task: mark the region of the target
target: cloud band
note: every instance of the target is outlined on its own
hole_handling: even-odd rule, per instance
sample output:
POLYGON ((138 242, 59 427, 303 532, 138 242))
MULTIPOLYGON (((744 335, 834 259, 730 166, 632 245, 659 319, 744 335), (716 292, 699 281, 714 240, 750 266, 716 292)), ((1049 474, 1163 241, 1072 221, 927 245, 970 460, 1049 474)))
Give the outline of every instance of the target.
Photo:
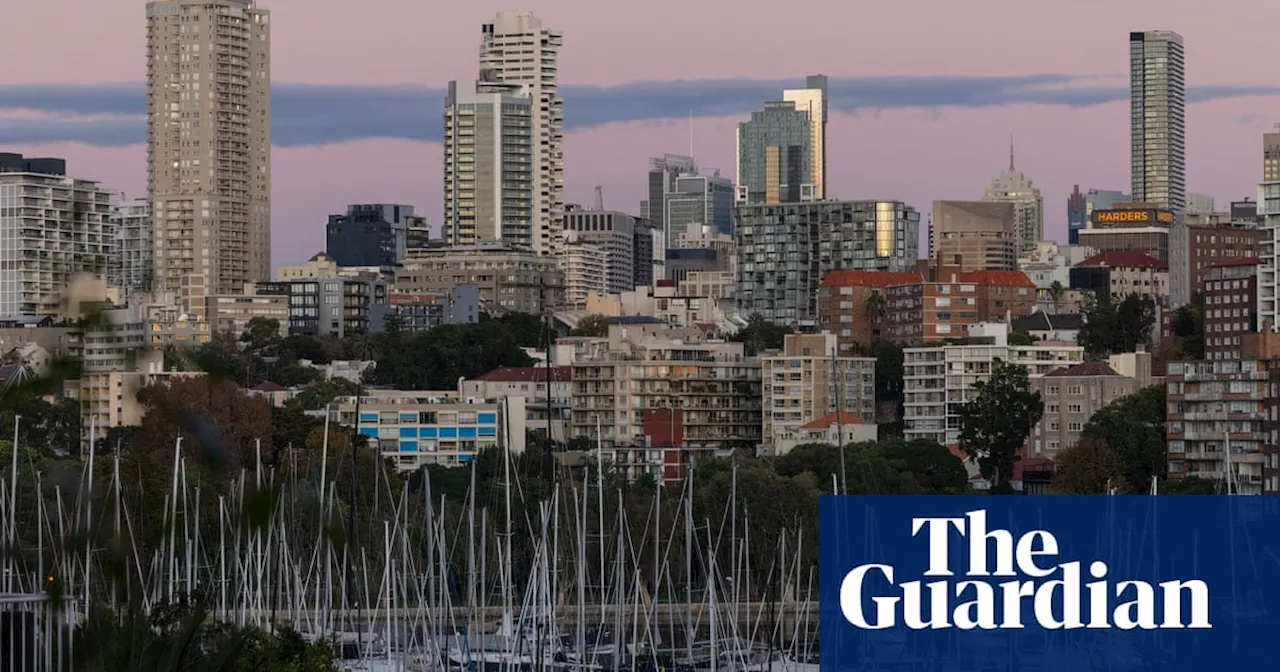
MULTIPOLYGON (((373 138, 387 138, 429 142, 441 140, 444 90, 413 85, 327 85, 278 82, 272 87, 273 143, 282 147, 319 146, 373 138)), ((841 112, 913 108, 975 108, 1027 104, 1086 107, 1126 100, 1129 88, 1114 78, 1047 74, 1022 76, 964 77, 940 76, 832 77, 829 82, 830 109, 841 112)), ((0 85, 0 144, 39 144, 69 141, 112 148, 145 143, 145 87, 140 83, 101 84, 36 84, 0 85)), ((675 118, 747 115, 764 101, 779 98, 783 89, 800 87, 804 79, 790 80, 713 79, 631 83, 609 87, 570 85, 562 87, 568 131, 583 130, 607 124, 675 118)), ((1236 97, 1280 95, 1280 86, 1201 86, 1188 89, 1189 103, 1236 97)))

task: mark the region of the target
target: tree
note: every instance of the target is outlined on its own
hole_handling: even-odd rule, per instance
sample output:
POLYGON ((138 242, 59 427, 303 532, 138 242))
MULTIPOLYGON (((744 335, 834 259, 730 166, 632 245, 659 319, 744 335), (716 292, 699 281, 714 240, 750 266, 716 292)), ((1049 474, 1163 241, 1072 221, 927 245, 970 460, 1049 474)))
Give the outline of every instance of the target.
POLYGON ((748 356, 754 356, 766 350, 782 348, 787 334, 792 332, 789 328, 774 324, 758 313, 754 313, 748 319, 747 325, 732 336, 730 340, 743 343, 745 351, 748 356))
POLYGON ((1105 440, 1098 438, 1082 438, 1075 444, 1058 454, 1051 487, 1054 494, 1110 494, 1110 488, 1120 493, 1130 492, 1130 485, 1126 476, 1124 462, 1105 440))
POLYGON ((904 350, 901 345, 891 341, 875 340, 869 347, 855 344, 854 350, 857 355, 876 358, 875 373, 875 398, 878 403, 896 402, 901 403, 904 377, 904 350))
POLYGON ((1034 427, 1042 419, 1044 406, 1039 393, 1030 391, 1027 371, 1024 367, 1007 363, 996 359, 989 380, 974 383, 972 399, 959 407, 960 430, 959 446, 978 466, 983 476, 990 481, 993 493, 1011 491, 1008 481, 1012 477, 1019 450, 1024 446, 1034 427))
POLYGON ((279 343, 280 339, 280 324, 278 320, 273 318, 255 317, 248 322, 240 340, 247 344, 248 348, 255 352, 260 352, 272 345, 279 343))
POLYGON ((1169 478, 1160 483, 1158 490, 1158 495, 1212 495, 1219 494, 1219 483, 1211 480, 1193 476, 1186 476, 1182 478, 1169 478))
POLYGON ((1154 301, 1149 297, 1132 294, 1117 302, 1104 292, 1100 292, 1098 297, 1086 311, 1085 322, 1079 333, 1078 340, 1090 356, 1103 356, 1133 352, 1141 345, 1150 349, 1151 336, 1156 317, 1154 301))
POLYGON ((578 326, 571 333, 572 336, 581 337, 603 337, 607 336, 610 322, 610 318, 604 315, 596 314, 590 314, 585 316, 578 322, 578 326))
POLYGON ((887 302, 883 296, 878 290, 872 290, 866 301, 865 306, 866 317, 873 326, 879 323, 887 314, 887 302))
POLYGON ((1049 294, 1056 314, 1061 311, 1061 305, 1065 295, 1066 289, 1060 281, 1055 280, 1049 287, 1049 294))
POLYGON ((1092 438, 1104 441, 1114 450, 1124 464, 1124 473, 1132 492, 1148 492, 1153 477, 1163 477, 1166 469, 1166 392, 1163 385, 1153 385, 1116 400, 1094 413, 1081 432, 1081 439, 1092 438))
POLYGON ((1026 346, 1035 345, 1036 339, 1030 333, 1020 330, 1014 330, 1009 333, 1008 340, 1008 345, 1026 346))
POLYGON ((911 440, 889 439, 880 441, 881 452, 888 460, 900 462, 915 479, 925 492, 932 494, 957 494, 968 490, 969 477, 962 461, 944 446, 933 441, 921 439, 911 440))
POLYGON ((136 448, 144 454, 157 457, 163 462, 169 460, 177 438, 182 436, 185 455, 194 455, 206 463, 234 468, 243 464, 252 464, 255 453, 255 442, 261 439, 264 459, 269 458, 274 429, 271 423, 271 409, 265 399, 248 396, 232 382, 203 376, 172 380, 167 384, 144 389, 139 396, 147 410, 138 432, 136 448))
POLYGON ((1197 293, 1192 303, 1178 308, 1171 317, 1171 330, 1183 356, 1190 359, 1204 359, 1204 310, 1203 297, 1197 293))

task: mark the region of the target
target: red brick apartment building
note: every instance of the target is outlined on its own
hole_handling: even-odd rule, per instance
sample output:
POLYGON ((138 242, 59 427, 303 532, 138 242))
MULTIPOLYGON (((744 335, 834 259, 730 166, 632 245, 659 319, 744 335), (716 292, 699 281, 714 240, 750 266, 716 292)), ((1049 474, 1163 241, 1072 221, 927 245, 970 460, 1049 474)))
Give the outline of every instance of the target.
POLYGON ((1242 352, 1242 335, 1258 331, 1257 314, 1257 272, 1260 261, 1256 259, 1238 259, 1204 268, 1204 278, 1195 290, 1202 295, 1204 302, 1203 332, 1205 360, 1240 359, 1242 352))
POLYGON ((854 343, 869 344, 875 337, 908 344, 967 337, 969 325, 984 322, 998 322, 1030 316, 1036 307, 1036 286, 1022 271, 973 271, 961 273, 937 273, 927 282, 921 274, 862 271, 834 271, 826 277, 819 289, 819 319, 822 327, 837 334, 842 355, 852 349, 854 343))

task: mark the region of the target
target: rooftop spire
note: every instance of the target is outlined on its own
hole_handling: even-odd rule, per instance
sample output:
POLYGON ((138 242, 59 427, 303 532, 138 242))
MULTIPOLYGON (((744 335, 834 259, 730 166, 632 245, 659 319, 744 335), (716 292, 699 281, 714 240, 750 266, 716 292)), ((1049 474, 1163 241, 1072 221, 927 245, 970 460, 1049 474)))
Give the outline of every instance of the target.
POLYGON ((1015 169, 1014 158, 1014 139, 1011 133, 1010 140, 1010 152, 1009 171, 1013 173, 1015 169))

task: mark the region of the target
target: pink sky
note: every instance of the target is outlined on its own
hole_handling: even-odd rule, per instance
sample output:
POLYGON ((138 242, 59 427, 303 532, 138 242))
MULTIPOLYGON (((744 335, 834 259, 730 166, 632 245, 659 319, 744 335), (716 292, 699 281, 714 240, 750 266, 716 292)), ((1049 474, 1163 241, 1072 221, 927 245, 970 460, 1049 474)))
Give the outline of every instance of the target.
MULTIPOLYGON (((273 11, 273 78, 277 81, 320 83, 414 83, 437 87, 475 73, 479 25, 499 9, 532 10, 566 35, 560 70, 563 83, 612 85, 637 80, 795 77, 818 72, 833 76, 926 75, 1125 74, 1129 30, 1172 29, 1187 40, 1187 84, 1270 84, 1279 46, 1239 36, 1277 11, 1273 2, 1261 0, 1209 3, 1202 0, 1079 0, 1069 3, 1014 3, 1007 0, 900 0, 891 3, 650 0, 645 3, 544 0, 508 7, 412 0, 276 0, 262 3, 273 11)), ((838 198, 899 198, 925 212, 933 199, 976 199, 1007 162, 1008 136, 1017 137, 1018 164, 1044 192, 1048 236, 1065 238, 1065 199, 1073 186, 1128 190, 1128 108, 1126 102, 1081 109, 1026 105, 987 109, 896 110, 855 115, 833 114, 828 133, 829 193, 838 198)), ((416 205, 440 224, 440 146, 388 139, 273 152, 274 261, 291 264, 322 248, 325 216, 355 202, 402 202, 416 205)), ((21 67, 0 68, 0 84, 141 81, 145 76, 144 2, 128 0, 43 0, 0 7, 0 24, 33 27, 6 34, 6 53, 23 55, 21 67)), ((1226 201, 1254 195, 1260 175, 1260 133, 1271 128, 1275 98, 1234 98, 1188 107, 1188 189, 1226 201)), ((616 124, 567 135, 567 198, 590 203, 595 184, 604 185, 606 207, 635 213, 642 197, 648 156, 689 150, 689 121, 616 124)), ((105 149, 76 145, 4 146, 0 150, 67 157, 74 173, 139 196, 145 188, 145 148, 105 149)), ((735 118, 703 118, 695 121, 695 152, 700 163, 733 175, 735 118)), ((442 111, 427 108, 421 112, 435 124, 442 111)))

